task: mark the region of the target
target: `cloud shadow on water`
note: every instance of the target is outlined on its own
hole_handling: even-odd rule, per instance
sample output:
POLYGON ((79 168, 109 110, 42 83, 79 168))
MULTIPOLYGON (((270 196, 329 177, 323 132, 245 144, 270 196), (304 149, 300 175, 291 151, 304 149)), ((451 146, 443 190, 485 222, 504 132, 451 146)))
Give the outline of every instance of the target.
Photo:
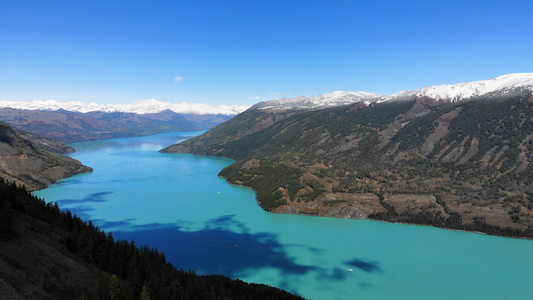
POLYGON ((73 214, 71 215, 76 215, 82 219, 85 220, 89 220, 90 218, 90 214, 87 213, 94 210, 94 209, 90 207, 73 207, 75 208, 71 208, 67 209, 73 214))
POLYGON ((82 219, 87 220, 92 219, 88 212, 96 210, 92 207, 84 204, 91 203, 96 203, 108 201, 105 197, 113 193, 114 192, 98 192, 96 193, 92 193, 86 196, 81 199, 61 199, 56 201, 61 208, 68 210, 74 215, 76 215, 82 219))
POLYGON ((61 206, 62 205, 74 204, 93 203, 104 202, 108 200, 104 197, 111 194, 114 192, 99 192, 97 193, 93 193, 88 195, 81 199, 63 199, 55 201, 61 206))
MULTIPOLYGON (((245 225, 235 220, 233 216, 224 216, 206 222, 203 228, 193 231, 186 229, 190 224, 185 222, 186 227, 179 225, 159 224, 134 225, 130 227, 131 231, 112 231, 115 238, 134 240, 137 244, 150 245, 165 253, 167 259, 179 268, 194 270, 201 274, 221 274, 235 278, 247 272, 264 268, 278 268, 282 274, 293 274, 300 275, 314 271, 319 271, 319 267, 297 264, 287 253, 275 234, 265 232, 251 233, 245 225), (228 226, 238 228, 240 232, 231 231, 228 226)), ((101 223, 99 227, 104 228, 111 224, 101 223)))
POLYGON ((349 265, 363 271, 367 273, 383 273, 383 271, 377 262, 376 262, 367 261, 359 259, 355 258, 345 263, 349 265))
POLYGON ((130 222, 136 220, 136 218, 129 218, 129 219, 121 221, 114 221, 104 222, 103 219, 95 219, 92 221, 96 224, 100 224, 99 228, 106 231, 117 227, 124 227, 131 226, 130 222))
POLYGON ((327 288, 330 281, 356 280, 352 283, 359 288, 373 288, 372 283, 366 281, 370 279, 360 273, 356 275, 349 266, 363 271, 367 274, 373 273, 382 274, 382 270, 378 263, 357 258, 350 259, 338 268, 325 267, 319 265, 298 263, 288 250, 295 247, 305 247, 307 251, 320 255, 321 250, 303 245, 291 244, 282 244, 276 234, 268 232, 253 232, 244 224, 235 219, 235 215, 226 215, 201 223, 201 227, 188 221, 181 221, 174 224, 167 224, 155 223, 140 225, 134 225, 132 219, 115 222, 106 222, 102 220, 95 220, 95 224, 104 230, 108 229, 113 232, 115 239, 133 240, 138 245, 147 245, 165 253, 167 260, 179 268, 186 270, 193 270, 202 275, 215 274, 225 275, 231 278, 240 278, 254 274, 264 269, 277 269, 280 275, 279 282, 275 283, 269 283, 299 295, 299 288, 302 283, 298 278, 311 274, 327 288))

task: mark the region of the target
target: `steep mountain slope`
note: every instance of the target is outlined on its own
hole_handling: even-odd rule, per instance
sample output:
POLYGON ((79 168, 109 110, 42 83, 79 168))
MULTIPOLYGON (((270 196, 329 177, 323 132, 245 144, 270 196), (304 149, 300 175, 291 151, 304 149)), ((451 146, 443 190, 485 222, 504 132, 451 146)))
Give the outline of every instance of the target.
POLYGON ((5 122, 15 127, 37 135, 59 140, 66 143, 81 141, 155 134, 164 132, 181 131, 193 131, 206 130, 231 118, 231 116, 224 115, 196 114, 180 114, 167 110, 155 113, 138 114, 134 113, 116 112, 109 113, 103 112, 76 113, 62 110, 52 111, 22 110, 3 107, 0 111, 0 120, 5 122))
POLYGON ((233 152, 241 152, 248 148, 243 145, 234 142, 246 136, 263 130, 291 116, 307 111, 311 111, 357 103, 357 107, 362 107, 379 99, 384 96, 376 93, 358 92, 356 93, 339 91, 314 97, 298 97, 267 101, 259 103, 220 126, 213 128, 207 133, 193 140, 198 142, 192 143, 183 143, 178 145, 174 145, 163 151, 168 152, 190 152, 206 154, 214 154, 209 150, 212 145, 217 148, 217 155, 235 157, 237 153, 226 153, 226 151, 233 152), (220 150, 220 145, 228 143, 228 147, 220 150))
POLYGON ((78 161, 61 154, 70 151, 72 148, 47 139, 36 137, 34 135, 19 131, 5 124, 0 122, 0 177, 13 181, 24 184, 31 189, 40 189, 60 179, 72 176, 79 173, 88 172, 92 171, 92 169, 83 165, 78 161))
MULTIPOLYGON (((261 206, 269 211, 353 218, 373 218, 516 236, 533 236, 533 99, 530 86, 527 82, 499 90, 489 89, 469 98, 447 97, 436 99, 419 92, 405 93, 384 100, 377 99, 364 103, 314 111, 269 110, 251 109, 200 136, 163 150, 171 152, 189 152, 201 154, 226 156, 238 160, 220 173, 231 182, 255 188, 261 206)), ((532 75, 517 76, 522 79, 532 75)))

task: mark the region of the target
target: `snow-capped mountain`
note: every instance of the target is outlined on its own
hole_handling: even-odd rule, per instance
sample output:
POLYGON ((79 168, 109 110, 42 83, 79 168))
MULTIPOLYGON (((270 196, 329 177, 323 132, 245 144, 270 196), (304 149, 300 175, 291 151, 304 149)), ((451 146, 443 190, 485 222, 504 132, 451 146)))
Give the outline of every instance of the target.
POLYGON ((414 96, 420 97, 425 96, 438 100, 441 100, 453 102, 497 92, 500 96, 518 89, 533 90, 533 73, 514 73, 511 74, 500 76, 490 80, 477 81, 465 83, 433 86, 410 91, 406 91, 385 97, 388 100, 414 96))
POLYGON ((426 96, 438 100, 454 102, 488 94, 495 93, 502 95, 520 89, 529 90, 533 90, 533 73, 516 73, 500 76, 490 80, 477 81, 465 83, 433 86, 409 91, 405 91, 386 96, 377 93, 359 92, 349 92, 339 91, 314 97, 309 97, 301 96, 297 97, 272 100, 256 104, 251 108, 260 109, 294 109, 313 110, 336 106, 345 105, 361 102, 365 102, 365 104, 376 103, 415 96, 419 97, 426 96))
POLYGON ((208 114, 235 115, 249 108, 249 106, 227 105, 222 105, 214 106, 206 104, 190 103, 172 103, 162 102, 152 99, 148 100, 138 101, 131 104, 117 104, 101 105, 94 103, 85 103, 74 101, 61 103, 53 100, 25 102, 0 101, 0 108, 9 108, 35 110, 54 111, 61 109, 69 111, 84 113, 96 111, 109 112, 124 112, 142 114, 157 113, 166 110, 170 110, 177 113, 188 114, 196 114, 201 115, 208 114))
POLYGON ((300 109, 313 110, 356 103, 382 97, 383 95, 376 93, 371 93, 362 91, 356 92, 337 91, 331 93, 310 97, 300 96, 292 98, 287 98, 272 100, 256 104, 251 108, 260 109, 300 109))
MULTIPOLYGON (((438 100, 453 102, 494 93, 501 95, 521 89, 533 91, 533 73, 514 73, 497 77, 493 79, 463 83, 432 86, 415 90, 400 92, 389 96, 376 93, 338 91, 313 97, 302 96, 272 100, 258 103, 251 107, 255 109, 273 109, 277 110, 290 109, 313 110, 362 102, 369 104, 415 96, 419 97, 426 96, 438 100)), ((0 101, 0 108, 8 108, 53 111, 61 109, 68 111, 84 113, 96 111, 109 112, 124 112, 142 114, 156 113, 166 110, 170 110, 177 113, 202 115, 209 114, 218 114, 230 116, 236 115, 250 108, 250 106, 228 105, 222 105, 214 106, 206 104, 192 103, 171 103, 158 101, 153 99, 126 104, 117 104, 101 105, 94 103, 85 103, 73 101, 61 103, 53 100, 25 102, 0 101)))

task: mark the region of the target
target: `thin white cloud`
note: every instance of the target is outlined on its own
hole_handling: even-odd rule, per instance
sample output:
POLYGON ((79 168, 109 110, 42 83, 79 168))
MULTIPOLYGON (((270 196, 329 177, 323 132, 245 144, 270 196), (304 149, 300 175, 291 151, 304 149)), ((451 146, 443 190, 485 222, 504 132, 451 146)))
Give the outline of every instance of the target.
POLYGON ((185 78, 183 77, 178 76, 174 78, 174 82, 176 83, 180 82, 185 78))
POLYGON ((254 97, 249 97, 248 100, 257 100, 263 98, 258 96, 252 96, 254 97))
POLYGON ((44 46, 44 49, 50 51, 57 52, 57 53, 76 56, 84 58, 92 58, 92 55, 89 54, 69 45, 54 45, 50 46, 44 46))
POLYGON ((282 95, 278 92, 272 92, 274 93, 269 93, 270 97, 269 96, 269 100, 276 100, 280 99, 280 95, 282 95))

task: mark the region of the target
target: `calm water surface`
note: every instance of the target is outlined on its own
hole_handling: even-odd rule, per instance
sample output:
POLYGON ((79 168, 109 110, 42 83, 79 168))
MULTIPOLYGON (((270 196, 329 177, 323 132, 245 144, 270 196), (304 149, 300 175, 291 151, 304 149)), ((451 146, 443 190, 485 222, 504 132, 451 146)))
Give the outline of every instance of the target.
POLYGON ((162 148, 198 134, 198 132, 181 132, 142 137, 75 143, 76 152, 71 156, 94 168, 94 173, 78 175, 61 181, 35 194, 49 201, 58 202, 61 208, 70 210, 86 220, 91 220, 102 229, 113 232, 115 238, 133 240, 139 245, 146 244, 165 252, 168 260, 179 268, 196 270, 200 274, 222 274, 247 281, 270 284, 312 299, 533 299, 533 241, 505 238, 419 226, 386 223, 366 220, 347 220, 330 218, 272 214, 264 211, 257 205, 254 192, 244 187, 233 186, 217 176, 220 170, 234 162, 230 159, 183 154, 165 154, 157 152, 162 148))

